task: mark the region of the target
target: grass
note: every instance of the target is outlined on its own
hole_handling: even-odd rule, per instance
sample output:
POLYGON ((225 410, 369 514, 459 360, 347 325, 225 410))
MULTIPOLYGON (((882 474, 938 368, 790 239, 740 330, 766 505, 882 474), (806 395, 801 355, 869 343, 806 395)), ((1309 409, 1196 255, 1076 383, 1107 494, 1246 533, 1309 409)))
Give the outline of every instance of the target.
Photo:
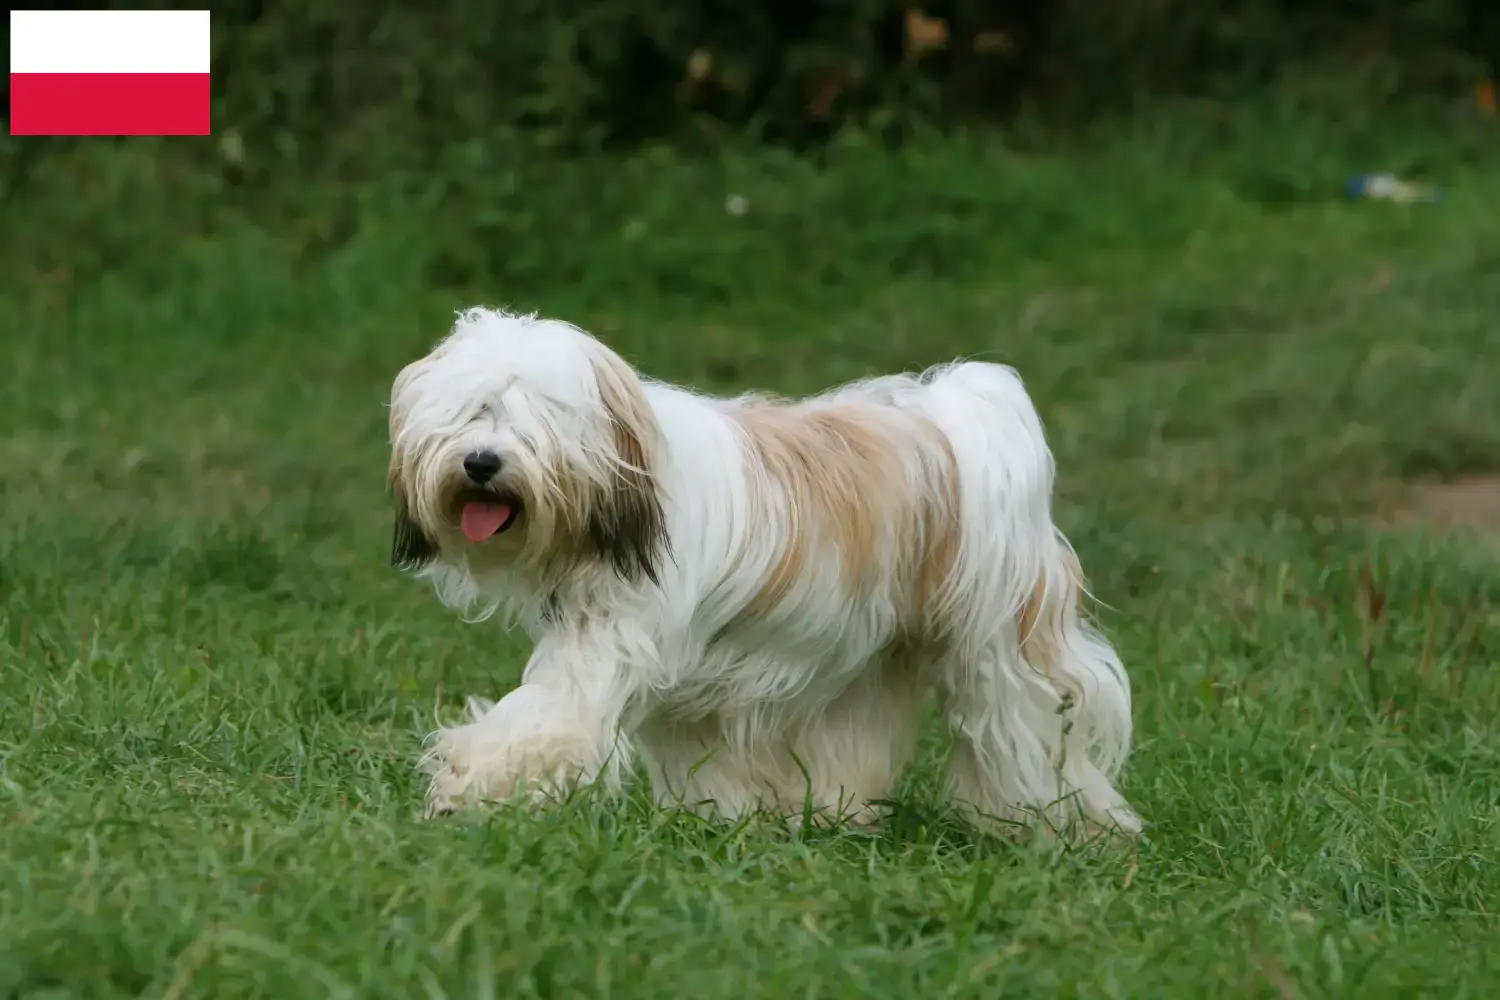
POLYGON ((0 995, 17 997, 1046 996, 1485 997, 1500 970, 1500 628, 1500 574, 1489 542, 1375 526, 1407 480, 1500 471, 1500 282, 1500 191, 1492 138, 1372 122, 1329 130, 1259 116, 1217 134, 1164 117, 1094 141, 1090 154, 1010 153, 991 140, 924 142, 890 155, 851 140, 820 166, 744 149, 696 163, 654 152, 626 161, 535 164, 474 147, 426 173, 287 188, 264 201, 141 143, 79 148, 8 198, 0 373, 0 665, 0 995), (500 693, 516 678, 525 648, 490 625, 465 626, 387 566, 383 401, 395 371, 436 339, 457 306, 494 299, 568 317, 599 332, 650 372, 714 389, 812 390, 846 378, 974 353, 1018 365, 1044 414, 1061 466, 1060 518, 1079 548, 1136 686, 1138 744, 1123 785, 1153 825, 1136 851, 1018 847, 980 838, 941 812, 932 793, 943 746, 936 730, 884 833, 791 832, 766 819, 726 828, 584 794, 551 813, 490 812, 424 823, 413 760, 439 701, 500 693), (1441 181, 1443 203, 1408 207, 1339 201, 1343 174, 1390 165, 1441 181), (724 213, 728 194, 747 198, 745 216, 724 213))

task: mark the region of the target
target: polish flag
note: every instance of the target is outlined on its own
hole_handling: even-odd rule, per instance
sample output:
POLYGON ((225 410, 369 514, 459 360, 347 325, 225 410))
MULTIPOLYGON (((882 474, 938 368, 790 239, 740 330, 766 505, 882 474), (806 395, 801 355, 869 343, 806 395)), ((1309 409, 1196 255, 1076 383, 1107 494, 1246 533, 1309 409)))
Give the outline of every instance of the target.
POLYGON ((210 131, 210 12, 148 10, 10 11, 10 135, 207 135, 210 131))

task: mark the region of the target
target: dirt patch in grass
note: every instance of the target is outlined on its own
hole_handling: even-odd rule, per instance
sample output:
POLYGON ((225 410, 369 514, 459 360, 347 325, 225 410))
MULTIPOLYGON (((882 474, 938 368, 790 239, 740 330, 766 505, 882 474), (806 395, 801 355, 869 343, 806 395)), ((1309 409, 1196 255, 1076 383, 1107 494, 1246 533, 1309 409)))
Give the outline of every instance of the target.
POLYGON ((1413 483, 1407 486, 1401 501, 1383 521, 1393 528, 1423 526, 1450 533, 1473 533, 1500 538, 1500 475, 1466 477, 1444 482, 1413 483))

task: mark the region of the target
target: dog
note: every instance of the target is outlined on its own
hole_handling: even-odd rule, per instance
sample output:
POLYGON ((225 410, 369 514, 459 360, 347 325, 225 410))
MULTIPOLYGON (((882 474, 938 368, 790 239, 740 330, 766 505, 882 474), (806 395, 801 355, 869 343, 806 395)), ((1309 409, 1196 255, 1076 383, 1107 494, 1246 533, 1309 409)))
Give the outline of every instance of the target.
POLYGON ((933 692, 954 744, 946 776, 948 801, 974 817, 1033 830, 1074 826, 1136 835, 1142 822, 1114 785, 1131 740, 1131 688, 1117 652, 1084 615, 1085 584, 1075 553, 1051 517, 1054 464, 1038 414, 1014 369, 964 360, 921 372, 873 377, 795 401, 759 393, 723 399, 646 378, 600 341, 568 322, 478 307, 461 312, 446 338, 396 376, 391 395, 389 486, 396 506, 392 564, 432 585, 439 600, 479 621, 501 611, 535 643, 518 686, 496 702, 470 698, 467 723, 434 732, 425 758, 428 815, 445 814, 471 802, 550 797, 583 783, 618 791, 641 762, 656 800, 730 818, 765 809, 875 824, 914 752, 926 694, 933 692))

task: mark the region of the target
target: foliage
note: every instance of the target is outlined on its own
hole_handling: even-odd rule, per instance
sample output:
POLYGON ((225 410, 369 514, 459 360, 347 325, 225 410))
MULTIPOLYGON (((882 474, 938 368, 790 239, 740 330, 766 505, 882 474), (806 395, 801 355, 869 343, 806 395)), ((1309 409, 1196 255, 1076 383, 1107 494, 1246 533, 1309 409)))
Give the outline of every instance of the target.
MULTIPOLYGON (((913 124, 1039 116, 1056 126, 1126 109, 1162 96, 1237 101, 1279 86, 1317 102, 1375 106, 1412 94, 1456 96, 1500 65, 1500 10, 1483 0, 944 0, 919 5, 901 0, 773 0, 757 3, 695 0, 464 0, 429 6, 395 2, 233 0, 214 7, 215 130, 261 150, 275 150, 276 170, 327 168, 358 171, 371 159, 477 141, 502 144, 517 134, 576 150, 665 138, 703 141, 742 131, 803 147, 853 125, 902 137, 913 124)), ((32 157, 66 144, 28 142, 32 157)))
POLYGON ((543 130, 561 139, 631 140, 677 132, 696 118, 700 126, 753 124, 775 137, 805 139, 869 115, 1004 116, 1029 102, 1088 116, 1149 93, 1234 98, 1320 67, 1358 78, 1364 100, 1473 83, 1477 62, 1500 54, 1490 47, 1499 19, 1482 0, 1308 2, 1301 0, 952 0, 920 5, 894 0, 740 3, 717 0, 516 0, 505 5, 469 0, 438 6, 329 0, 297 5, 244 0, 216 11, 219 107, 223 122, 281 143, 305 143, 346 128, 396 130, 403 140, 430 145, 515 127, 543 130))

